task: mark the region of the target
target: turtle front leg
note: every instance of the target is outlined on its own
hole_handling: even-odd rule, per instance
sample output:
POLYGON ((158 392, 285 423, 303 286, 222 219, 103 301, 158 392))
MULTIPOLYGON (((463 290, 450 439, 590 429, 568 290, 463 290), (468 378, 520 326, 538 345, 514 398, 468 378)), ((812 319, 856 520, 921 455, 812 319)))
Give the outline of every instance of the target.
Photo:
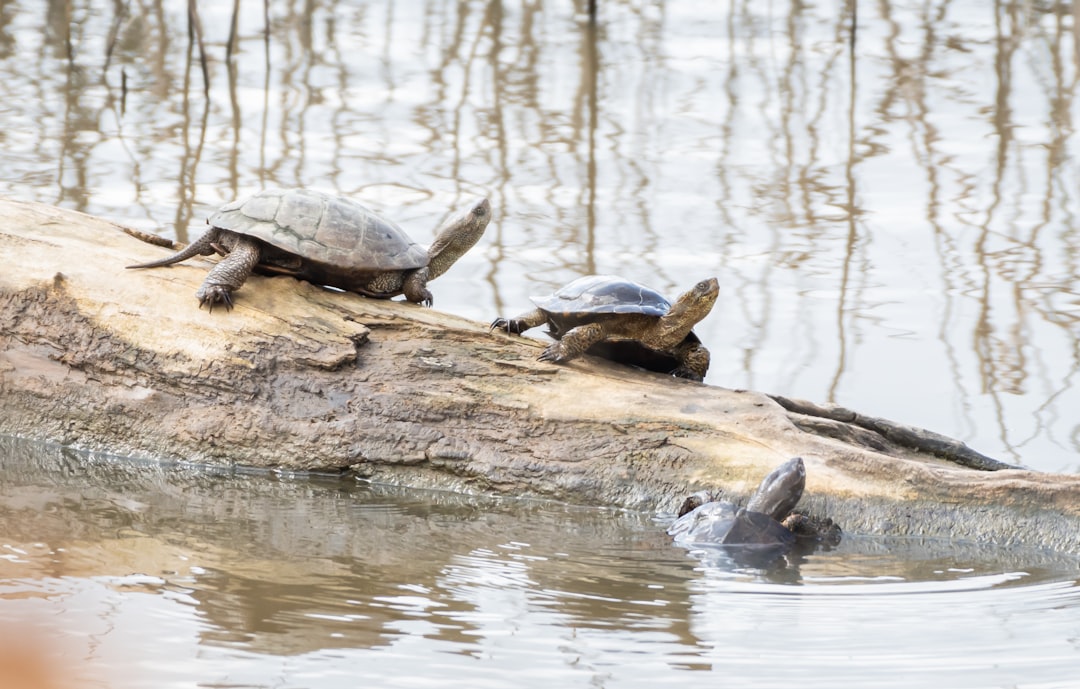
POLYGON ((233 306, 232 292, 240 288, 246 281, 261 258, 261 251, 257 242, 243 236, 233 235, 230 242, 231 246, 227 246, 229 253, 210 271, 196 295, 201 307, 205 305, 212 311, 215 304, 223 304, 229 311, 233 306))
POLYGON ((674 376, 699 382, 703 381, 710 363, 710 354, 704 346, 697 342, 684 342, 672 352, 679 364, 672 372, 674 376))
POLYGON ((509 319, 500 317, 492 321, 489 330, 503 329, 509 334, 520 334, 525 331, 543 324, 547 320, 545 314, 539 309, 535 309, 531 311, 509 319))
POLYGON ((605 338, 605 332, 603 326, 597 323, 589 323, 571 329, 559 340, 548 346, 539 356, 538 360, 559 363, 567 362, 584 354, 589 347, 605 338))
POLYGON ((433 306, 433 294, 426 288, 426 284, 429 278, 429 267, 423 267, 409 273, 405 278, 402 284, 402 291, 408 301, 428 307, 433 306))
POLYGON ((817 541, 829 545, 837 545, 842 537, 842 529, 830 518, 818 518, 797 513, 793 513, 783 520, 782 525, 794 534, 797 538, 817 541))

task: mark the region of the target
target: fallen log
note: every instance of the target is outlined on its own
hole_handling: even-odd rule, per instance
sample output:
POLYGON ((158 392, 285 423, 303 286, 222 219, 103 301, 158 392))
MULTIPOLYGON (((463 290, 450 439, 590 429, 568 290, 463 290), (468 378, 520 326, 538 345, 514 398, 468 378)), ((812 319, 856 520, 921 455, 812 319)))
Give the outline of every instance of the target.
POLYGON ((486 326, 435 310, 330 291, 288 277, 252 277, 231 312, 200 310, 194 295, 211 259, 156 270, 130 271, 123 266, 161 258, 165 250, 138 241, 107 221, 34 203, 0 200, 0 407, 0 432, 140 457, 291 470, 339 471, 381 482, 466 491, 487 491, 651 510, 671 510, 688 493, 703 488, 745 499, 765 473, 790 455, 804 456, 809 478, 801 509, 834 518, 849 533, 945 537, 1001 544, 1023 544, 1075 552, 1080 542, 1080 477, 1012 469, 945 437, 841 409, 683 381, 588 358, 561 367, 535 361, 543 343, 489 332, 486 326))

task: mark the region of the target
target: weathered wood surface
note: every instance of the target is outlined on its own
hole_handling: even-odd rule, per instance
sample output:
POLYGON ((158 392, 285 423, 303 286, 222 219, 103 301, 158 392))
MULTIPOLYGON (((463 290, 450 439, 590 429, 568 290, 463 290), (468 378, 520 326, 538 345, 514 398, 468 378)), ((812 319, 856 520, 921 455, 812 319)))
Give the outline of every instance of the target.
POLYGON ((0 432, 144 457, 301 470, 349 471, 375 480, 426 487, 545 496, 571 501, 668 511, 689 491, 708 488, 744 498, 771 467, 796 454, 807 460, 808 482, 802 509, 834 517, 848 533, 919 535, 1080 550, 1080 478, 1019 470, 981 471, 955 463, 995 463, 958 443, 836 408, 676 380, 591 359, 560 367, 534 361, 542 342, 490 333, 485 325, 412 305, 332 292, 289 278, 254 278, 239 292, 233 312, 199 310, 194 295, 211 258, 165 269, 130 271, 123 266, 157 259, 167 251, 136 240, 109 222, 42 205, 0 200, 0 432), (911 448, 924 443, 939 457, 911 448))

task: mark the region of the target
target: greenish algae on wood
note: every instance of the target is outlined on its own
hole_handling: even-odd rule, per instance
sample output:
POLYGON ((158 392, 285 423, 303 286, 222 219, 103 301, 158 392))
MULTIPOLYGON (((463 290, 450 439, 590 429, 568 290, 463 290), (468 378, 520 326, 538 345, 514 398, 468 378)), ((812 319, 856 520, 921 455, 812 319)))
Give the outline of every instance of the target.
POLYGON ((138 241, 107 221, 38 204, 0 200, 0 403, 0 432, 142 457, 267 468, 344 471, 383 482, 470 491, 489 491, 640 509, 670 510, 690 491, 706 488, 745 498, 772 467, 792 455, 804 456, 809 474, 802 509, 831 516, 850 533, 951 537, 1003 544, 1023 544, 1074 552, 1080 550, 1080 478, 1014 469, 979 471, 969 465, 1001 466, 952 440, 836 408, 682 381, 588 358, 560 367, 534 361, 543 343, 489 332, 486 325, 405 303, 383 301, 330 291, 286 277, 253 277, 239 294, 233 312, 199 310, 194 294, 212 260, 202 259, 166 269, 131 271, 123 266, 161 258, 167 250, 138 241))

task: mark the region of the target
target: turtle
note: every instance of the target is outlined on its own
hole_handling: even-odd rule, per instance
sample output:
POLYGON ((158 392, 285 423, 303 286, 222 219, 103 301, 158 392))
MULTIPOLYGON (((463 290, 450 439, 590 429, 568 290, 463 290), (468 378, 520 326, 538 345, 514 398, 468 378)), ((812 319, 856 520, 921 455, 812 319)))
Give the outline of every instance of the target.
POLYGON ((537 308, 514 318, 497 318, 490 325, 490 330, 503 329, 509 334, 517 334, 544 324, 548 325, 548 334, 556 340, 539 355, 539 360, 560 363, 569 361, 587 352, 619 362, 696 381, 703 381, 709 365, 710 354, 691 329, 712 310, 719 293, 717 278, 702 280, 672 303, 657 291, 622 277, 611 275, 590 275, 576 279, 549 296, 531 298, 537 308))
POLYGON ((841 535, 840 527, 828 518, 815 518, 793 512, 803 493, 806 475, 804 463, 801 457, 794 457, 773 470, 762 482, 743 508, 727 501, 711 500, 699 492, 686 499, 680 508, 677 519, 668 530, 675 542, 683 545, 774 546, 786 549, 795 544, 797 539, 806 539, 833 544, 838 543, 841 535))
POLYGON ((224 205, 208 218, 209 230, 185 248, 169 257, 127 268, 153 268, 174 264, 193 256, 220 253, 225 257, 211 270, 196 294, 200 306, 222 304, 229 310, 233 305, 232 292, 240 288, 254 270, 268 274, 283 274, 375 298, 391 298, 403 293, 408 301, 431 307, 433 298, 425 283, 439 276, 480 239, 492 215, 489 200, 480 199, 442 225, 428 250, 415 243, 399 226, 349 198, 306 189, 267 189, 224 205))

